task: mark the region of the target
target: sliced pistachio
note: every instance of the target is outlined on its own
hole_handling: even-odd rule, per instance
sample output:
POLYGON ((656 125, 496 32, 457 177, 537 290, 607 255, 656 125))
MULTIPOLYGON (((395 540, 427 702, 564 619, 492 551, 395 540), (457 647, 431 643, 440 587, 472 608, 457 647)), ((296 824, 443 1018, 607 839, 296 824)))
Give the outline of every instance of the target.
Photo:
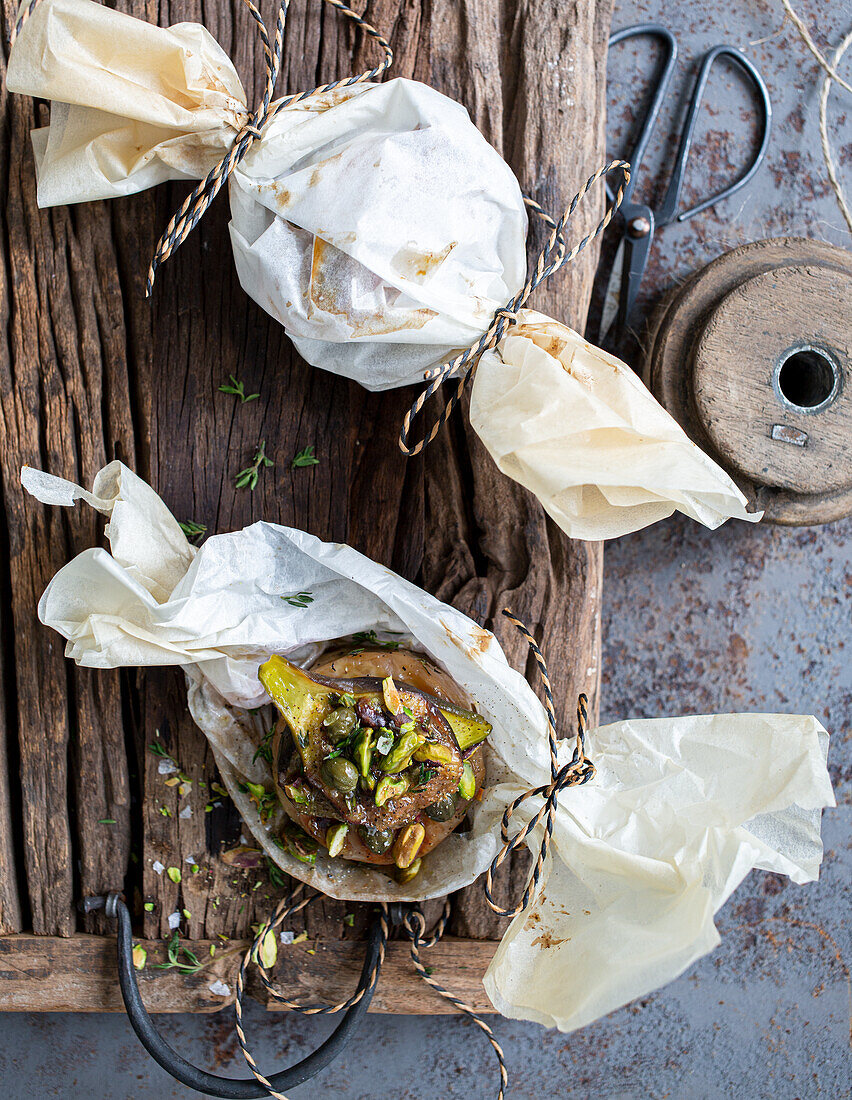
POLYGON ((454 753, 450 747, 439 742, 427 742, 413 752, 413 760, 420 762, 433 762, 441 764, 449 764, 453 762, 454 758, 454 753))
POLYGON ((140 944, 136 944, 132 949, 132 959, 134 968, 141 971, 145 968, 147 959, 147 950, 140 944))
POLYGON ((290 784, 285 784, 283 789, 290 800, 297 805, 307 805, 309 801, 308 795, 300 785, 290 784))
POLYGON ((409 786, 409 780, 405 775, 387 776, 382 777, 377 784, 374 795, 374 800, 377 807, 382 807, 391 799, 399 796, 405 793, 409 786))
POLYGON ((377 782, 376 778, 371 775, 359 777, 359 787, 366 792, 371 792, 375 790, 377 782))
POLYGON ((420 822, 413 822, 402 828, 398 833, 393 845, 392 854, 397 867, 403 869, 408 868, 415 860, 425 838, 425 828, 420 822))
POLYGON ((461 779, 458 788, 459 795, 464 799, 468 801, 474 797, 476 786, 476 778, 470 761, 465 761, 461 779))
POLYGON ((254 949, 252 955, 254 961, 260 963, 266 970, 274 967, 277 960, 277 940, 274 930, 267 924, 261 927, 255 926, 258 934, 262 934, 258 944, 254 949))
POLYGON ((362 777, 368 778, 373 754, 373 746, 374 730, 368 727, 363 727, 355 739, 353 747, 353 759, 362 777))
POLYGON ((400 773, 410 764, 413 753, 425 742, 425 735, 418 733, 414 729, 402 734, 392 749, 380 763, 381 770, 387 773, 400 773))
POLYGON ((411 881, 420 871, 422 864, 422 858, 416 858, 407 868, 397 868, 395 875, 396 881, 400 884, 405 884, 411 881))
POLYGON ((345 823, 337 823, 329 827, 326 834, 326 846, 330 857, 334 857, 338 856, 344 847, 349 826, 345 823))

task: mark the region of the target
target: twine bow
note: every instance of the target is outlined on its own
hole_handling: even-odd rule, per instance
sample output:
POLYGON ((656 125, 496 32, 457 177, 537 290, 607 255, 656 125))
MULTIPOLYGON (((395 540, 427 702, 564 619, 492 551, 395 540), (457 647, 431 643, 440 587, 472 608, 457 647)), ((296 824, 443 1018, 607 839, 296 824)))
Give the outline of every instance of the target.
MULTIPOLYGON (((310 90, 290 95, 272 104, 272 95, 280 72, 284 31, 290 0, 280 0, 274 38, 271 44, 265 22, 252 0, 243 0, 258 26, 266 67, 266 77, 263 95, 259 105, 236 136, 230 150, 192 191, 169 222, 156 247, 147 276, 146 297, 151 295, 157 269, 183 242, 201 218, 231 174, 244 158, 254 143, 262 137, 265 126, 283 109, 318 94, 368 81, 384 73, 392 64, 393 54, 389 43, 376 29, 340 0, 325 0, 359 27, 383 48, 384 57, 380 64, 366 72, 320 85, 310 90)), ((34 0, 33 7, 40 1, 34 0)))
POLYGON ((496 310, 488 327, 480 338, 454 358, 424 373, 429 383, 404 416, 398 443, 406 457, 414 457, 434 440, 458 403, 483 353, 497 346, 510 326, 518 322, 519 312, 535 289, 559 269, 569 263, 606 229, 622 202, 625 188, 630 178, 630 164, 621 160, 613 160, 592 174, 574 197, 560 219, 555 222, 534 200, 524 197, 525 206, 551 229, 550 235, 538 258, 532 273, 520 290, 506 305, 496 310), (596 227, 567 253, 564 239, 565 227, 586 194, 597 181, 614 170, 621 170, 622 176, 615 198, 596 227), (444 383, 458 377, 458 384, 436 421, 425 436, 413 444, 409 442, 412 423, 428 401, 444 383))
MULTIPOLYGON (((486 872, 485 895, 490 908, 500 916, 513 917, 526 910, 537 888, 552 836, 559 794, 570 787, 587 783, 595 774, 594 764, 585 756, 585 738, 588 722, 586 694, 579 695, 577 732, 571 760, 560 769, 557 750, 557 729, 551 685, 545 659, 533 637, 521 621, 504 608, 503 615, 511 621, 526 640, 535 658, 545 694, 545 704, 549 722, 550 782, 519 795, 504 811, 501 823, 502 846, 486 872), (542 823, 544 827, 540 850, 521 902, 512 909, 502 908, 492 897, 493 875, 510 855, 525 842, 530 833, 542 823), (508 833, 510 818, 523 802, 535 796, 544 800, 537 814, 510 839, 508 833)), ((318 892, 305 896, 305 884, 299 884, 277 907, 270 923, 261 926, 243 959, 237 975, 235 1006, 238 1043, 252 1074, 275 1100, 287 1100, 260 1071, 247 1043, 242 1016, 246 976, 250 963, 257 963, 260 980, 271 997, 288 1008, 306 1015, 324 1015, 346 1010, 375 988, 385 953, 389 932, 388 907, 383 903, 380 908, 382 942, 379 957, 368 984, 347 999, 333 1005, 316 1004, 300 1005, 276 989, 261 959, 262 943, 268 934, 275 935, 285 919, 303 909, 322 894, 318 892)), ((451 899, 446 898, 442 913, 431 934, 427 934, 425 917, 416 906, 405 915, 401 928, 409 939, 412 962, 419 976, 441 996, 473 1021, 486 1036, 498 1060, 500 1079, 497 1100, 504 1100, 508 1079, 504 1053, 491 1028, 474 1009, 433 978, 431 968, 424 965, 420 955, 421 949, 432 947, 443 937, 451 916, 451 899)))

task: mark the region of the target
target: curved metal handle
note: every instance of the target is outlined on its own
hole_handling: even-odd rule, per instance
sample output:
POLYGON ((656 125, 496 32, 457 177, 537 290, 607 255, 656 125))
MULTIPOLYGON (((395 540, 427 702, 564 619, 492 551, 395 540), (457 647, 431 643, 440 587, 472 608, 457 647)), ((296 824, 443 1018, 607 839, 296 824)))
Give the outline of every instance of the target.
MULTIPOLYGON (((132 929, 129 911, 119 895, 112 893, 107 898, 87 899, 87 909, 104 907, 107 916, 117 919, 117 958, 119 982, 128 1018, 139 1040, 154 1060, 175 1079, 189 1088, 226 1100, 250 1100, 268 1096, 268 1091, 253 1078, 243 1079, 225 1078, 202 1070, 183 1059, 165 1041, 156 1029, 142 1001, 132 960, 132 929)), ((305 1082, 329 1064, 339 1054, 367 1011, 372 998, 380 966, 383 935, 381 921, 376 918, 370 930, 365 959, 357 988, 367 990, 359 1001, 347 1010, 337 1027, 318 1049, 298 1063, 269 1077, 276 1090, 292 1088, 305 1082)))
POLYGON ((665 196, 656 213, 656 221, 659 228, 674 221, 683 222, 720 201, 729 197, 748 184, 762 163, 769 143, 772 112, 770 95, 761 74, 754 65, 738 48, 727 45, 719 45, 707 52, 702 61, 691 99, 675 160, 675 168, 665 196), (760 105, 762 130, 760 146, 747 171, 735 182, 685 211, 677 213, 690 147, 705 89, 714 63, 721 57, 725 57, 741 70, 756 93, 760 105))

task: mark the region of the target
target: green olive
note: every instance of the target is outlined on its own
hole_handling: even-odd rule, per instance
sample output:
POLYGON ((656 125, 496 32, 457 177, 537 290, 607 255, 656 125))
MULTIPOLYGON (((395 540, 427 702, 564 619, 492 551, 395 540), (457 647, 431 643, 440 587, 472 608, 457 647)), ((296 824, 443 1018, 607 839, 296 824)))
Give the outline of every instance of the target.
POLYGON ((320 772, 323 783, 329 788, 337 790, 345 794, 355 790, 358 780, 358 772, 356 767, 349 761, 341 757, 330 759, 323 760, 320 772))
POLYGON ((367 848, 374 854, 381 855, 388 851, 394 840, 395 833, 390 830, 382 830, 364 825, 359 828, 359 833, 367 848))
POLYGON ((327 735, 333 743, 337 743, 349 737, 357 724, 357 716, 353 708, 341 708, 331 713, 330 719, 325 722, 327 735))
POLYGON ((434 821, 439 822, 444 822, 450 819, 454 816, 456 809, 456 802, 455 798, 452 794, 448 794, 425 808, 423 812, 434 821))

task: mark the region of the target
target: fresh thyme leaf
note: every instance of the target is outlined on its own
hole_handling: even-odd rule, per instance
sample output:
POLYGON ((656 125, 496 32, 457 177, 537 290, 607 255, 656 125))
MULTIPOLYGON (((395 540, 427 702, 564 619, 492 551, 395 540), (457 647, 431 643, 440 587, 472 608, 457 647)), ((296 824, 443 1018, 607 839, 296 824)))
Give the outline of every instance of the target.
POLYGON ((108 818, 106 819, 101 819, 97 822, 100 824, 117 824, 115 819, 108 818))
POLYGON ((259 757, 263 758, 271 767, 272 763, 272 758, 271 741, 274 734, 274 727, 272 727, 264 735, 258 747, 253 756, 252 763, 259 757))
POLYGON ((166 758, 171 760, 172 758, 162 745, 157 741, 149 743, 149 750, 152 754, 166 758))
POLYGON ((314 454, 314 445, 309 445, 301 451, 296 454, 291 464, 291 468, 300 468, 313 466, 319 464, 319 460, 314 454))
POLYGON ((246 394, 244 390, 244 383, 238 380, 231 373, 229 383, 218 387, 220 392, 237 396, 243 404, 256 399, 261 395, 258 393, 246 394))
POLYGON ((272 885, 278 888, 284 888, 287 884, 287 878, 284 872, 267 856, 266 859, 269 878, 272 885))
POLYGON ((175 929, 167 945, 167 963, 155 964, 154 968, 161 969, 178 969, 181 973, 189 975, 196 973, 203 967, 194 952, 180 944, 179 931, 175 929))
POLYGON ((379 638, 375 630, 356 632, 352 637, 356 643, 365 643, 374 646, 391 650, 397 650, 400 646, 402 642, 383 640, 379 638))
POLYGON ((292 606, 302 608, 306 607, 313 602, 314 598, 310 590, 288 595, 282 595, 280 598, 292 606))
POLYGON ((193 521, 187 521, 178 523, 188 540, 196 546, 198 541, 206 533, 207 529, 206 525, 200 524, 193 521))
POLYGON ((420 763, 414 777, 414 782, 412 788, 414 790, 423 789, 437 773, 436 769, 428 767, 425 763, 420 763))
POLYGON ((250 466, 240 471, 236 478, 236 488, 242 488, 247 487, 253 491, 257 484, 260 470, 274 465, 273 460, 269 459, 265 452, 266 443, 263 439, 259 445, 250 466))

